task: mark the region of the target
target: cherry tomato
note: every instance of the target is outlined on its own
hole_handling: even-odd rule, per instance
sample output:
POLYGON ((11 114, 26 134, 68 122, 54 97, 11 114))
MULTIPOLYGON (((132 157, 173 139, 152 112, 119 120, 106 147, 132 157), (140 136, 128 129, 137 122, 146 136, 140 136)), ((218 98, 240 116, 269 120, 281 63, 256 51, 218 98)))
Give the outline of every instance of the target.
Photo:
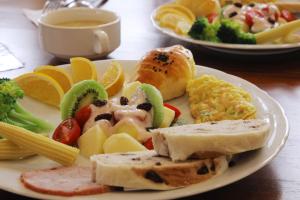
POLYGON ((81 128, 83 128, 84 125, 89 118, 91 114, 91 109, 89 105, 88 105, 86 106, 85 106, 78 110, 75 115, 75 119, 76 119, 81 128))
POLYGON ((152 138, 149 138, 144 144, 145 147, 150 150, 154 149, 153 145, 152 138))
POLYGON ((175 111, 175 121, 181 114, 181 113, 179 109, 169 104, 165 103, 164 102, 164 106, 174 111, 175 111))
POLYGON ((212 13, 206 16, 209 22, 209 23, 213 23, 216 18, 217 18, 218 14, 216 13, 212 13))
POLYGON ((64 144, 71 145, 75 144, 81 133, 81 129, 78 123, 74 118, 69 118, 71 119, 67 119, 60 123, 58 127, 55 130, 53 135, 53 139, 64 144))
POLYGON ((252 10, 248 10, 245 15, 245 21, 250 28, 253 24, 254 23, 253 18, 256 16, 260 17, 264 17, 264 15, 261 11, 254 9, 250 9, 252 10))
POLYGON ((295 20, 296 20, 296 18, 292 13, 287 10, 282 10, 281 13, 281 17, 283 18, 288 22, 295 20))

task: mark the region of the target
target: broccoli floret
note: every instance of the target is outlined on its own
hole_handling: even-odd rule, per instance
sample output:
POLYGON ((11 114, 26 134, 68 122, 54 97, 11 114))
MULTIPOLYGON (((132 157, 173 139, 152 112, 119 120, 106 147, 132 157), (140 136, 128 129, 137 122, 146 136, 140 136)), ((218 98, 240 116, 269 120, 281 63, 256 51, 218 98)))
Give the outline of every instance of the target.
POLYGON ((203 40, 203 36, 204 30, 205 29, 209 26, 209 23, 207 19, 203 17, 201 17, 197 19, 192 26, 189 32, 188 33, 192 38, 197 39, 203 40))
POLYGON ((218 23, 212 24, 209 23, 207 18, 205 17, 199 17, 194 23, 188 33, 192 38, 202 40, 210 41, 214 42, 218 42, 219 41, 216 35, 218 28, 219 24, 218 23))
POLYGON ((219 24, 217 23, 211 24, 209 23, 207 18, 205 17, 199 17, 194 23, 188 33, 192 38, 199 40, 204 40, 214 42, 218 42, 219 40, 216 35, 218 29, 219 24))
POLYGON ((19 87, 15 81, 5 78, 0 78, 0 121, 4 122, 24 128, 38 133, 41 132, 48 132, 52 129, 52 125, 46 122, 35 117, 19 105, 18 100, 23 98, 24 94, 23 90, 19 87))
POLYGON ((249 33, 245 33, 242 29, 240 25, 236 22, 235 22, 231 20, 225 19, 220 22, 220 26, 217 32, 217 36, 220 40, 220 41, 224 43, 243 44, 256 44, 256 39, 254 34, 249 33))

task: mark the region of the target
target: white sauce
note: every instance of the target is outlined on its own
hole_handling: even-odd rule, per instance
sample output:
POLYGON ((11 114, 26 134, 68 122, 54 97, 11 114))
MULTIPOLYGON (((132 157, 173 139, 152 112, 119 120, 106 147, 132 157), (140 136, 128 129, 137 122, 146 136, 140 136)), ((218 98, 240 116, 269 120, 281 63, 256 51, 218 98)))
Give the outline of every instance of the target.
POLYGON ((128 101, 129 105, 120 105, 120 98, 115 98, 107 102, 107 104, 103 106, 98 107, 92 104, 90 106, 91 110, 91 114, 84 126, 83 133, 95 125, 98 124, 102 127, 107 134, 109 136, 115 132, 119 126, 124 125, 124 123, 128 123, 128 125, 133 124, 137 129, 139 134, 137 135, 139 141, 144 142, 151 137, 151 133, 145 129, 152 126, 152 114, 151 110, 148 112, 144 110, 138 109, 136 108, 138 104, 146 102, 146 98, 144 93, 141 89, 129 102, 128 101), (113 119, 109 121, 105 119, 95 121, 95 118, 99 115, 105 113, 109 113, 113 115, 113 119))

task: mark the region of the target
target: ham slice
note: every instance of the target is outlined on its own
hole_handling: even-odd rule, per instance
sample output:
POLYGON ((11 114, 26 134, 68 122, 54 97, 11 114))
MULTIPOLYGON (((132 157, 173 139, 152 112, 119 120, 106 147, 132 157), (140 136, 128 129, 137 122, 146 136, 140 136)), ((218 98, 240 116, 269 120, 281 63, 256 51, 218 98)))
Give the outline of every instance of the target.
POLYGON ((87 195, 103 193, 109 191, 109 188, 106 186, 98 184, 92 182, 92 168, 88 167, 70 166, 72 167, 62 167, 47 169, 38 170, 26 172, 22 173, 20 178, 25 187, 34 191, 41 193, 56 195, 66 196, 81 195, 87 195))

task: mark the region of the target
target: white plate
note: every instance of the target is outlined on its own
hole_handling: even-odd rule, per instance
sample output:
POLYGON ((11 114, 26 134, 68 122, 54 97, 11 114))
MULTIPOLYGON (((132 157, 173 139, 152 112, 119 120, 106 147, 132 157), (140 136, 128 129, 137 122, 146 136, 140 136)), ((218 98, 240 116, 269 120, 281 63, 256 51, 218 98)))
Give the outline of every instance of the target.
MULTIPOLYGON (((253 98, 253 102, 257 108, 258 112, 258 117, 265 117, 269 118, 271 125, 271 132, 269 140, 265 147, 260 150, 245 154, 241 158, 234 167, 230 168, 223 174, 201 183, 192 185, 184 188, 168 191, 155 191, 115 192, 97 195, 68 197, 67 199, 77 200, 112 199, 132 199, 130 200, 164 199, 177 198, 201 193, 227 185, 245 177, 251 174, 264 166, 273 159, 283 146, 288 136, 288 123, 283 110, 279 104, 265 92, 254 85, 240 78, 230 75, 218 70, 200 66, 197 66, 197 74, 212 74, 219 78, 232 83, 243 88, 252 94, 253 98)), ((62 199, 62 197, 49 195, 40 194, 27 189, 20 183, 19 178, 21 172, 36 169, 48 168, 59 165, 55 163, 39 156, 17 161, 0 161, 0 188, 11 192, 30 197, 46 199, 62 199)), ((28 98, 21 103, 32 112, 39 116, 52 122, 57 125, 60 120, 58 110, 49 106, 44 105, 28 98)), ((182 109, 184 119, 191 120, 188 108, 187 97, 182 97, 170 102, 182 109)), ((119 61, 124 67, 127 79, 132 74, 138 61, 119 61)), ((95 61, 99 75, 103 73, 111 61, 106 60, 104 61, 95 61)), ((62 67, 69 69, 69 65, 63 65, 62 67)))
POLYGON ((282 44, 267 44, 251 45, 239 44, 217 43, 207 41, 199 40, 194 39, 186 35, 181 35, 176 33, 172 30, 168 28, 162 27, 160 27, 158 22, 155 19, 155 14, 157 10, 157 9, 152 12, 151 16, 151 20, 154 27, 163 33, 177 39, 198 45, 200 45, 206 48, 221 52, 244 55, 263 55, 278 54, 295 51, 300 49, 300 43, 282 44))

